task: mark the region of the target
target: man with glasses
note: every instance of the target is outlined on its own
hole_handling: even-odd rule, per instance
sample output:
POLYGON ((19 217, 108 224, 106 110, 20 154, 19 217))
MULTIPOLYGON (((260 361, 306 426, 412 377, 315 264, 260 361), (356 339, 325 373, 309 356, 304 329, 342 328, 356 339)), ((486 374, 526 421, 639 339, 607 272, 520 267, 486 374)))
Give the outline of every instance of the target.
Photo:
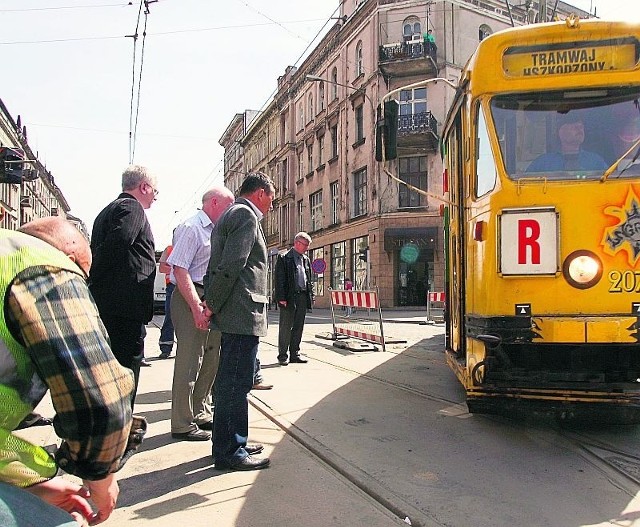
POLYGON ((144 346, 145 324, 149 322, 153 315, 154 284, 156 269, 154 239, 145 212, 154 202, 158 193, 156 179, 144 166, 130 165, 122 175, 122 193, 101 211, 94 221, 91 244, 93 258, 89 278, 89 287, 109 336, 113 353, 121 365, 133 371, 135 383, 131 404, 133 408, 139 378, 140 366, 144 356, 144 346))
POLYGON ((281 366, 285 366, 291 363, 308 363, 307 359, 300 356, 300 346, 307 310, 311 309, 314 298, 313 285, 311 281, 311 268, 309 259, 306 253, 311 242, 310 236, 305 232, 300 232, 295 235, 293 246, 289 251, 278 256, 275 268, 275 291, 276 301, 279 307, 279 342, 278 361, 281 366))

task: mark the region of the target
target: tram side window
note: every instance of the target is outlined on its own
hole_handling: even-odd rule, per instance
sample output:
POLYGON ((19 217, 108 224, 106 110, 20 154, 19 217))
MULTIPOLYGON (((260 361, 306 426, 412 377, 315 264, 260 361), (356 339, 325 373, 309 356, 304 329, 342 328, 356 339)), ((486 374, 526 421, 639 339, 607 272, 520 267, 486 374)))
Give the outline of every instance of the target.
POLYGON ((476 197, 480 197, 491 191, 495 186, 497 175, 495 163, 492 152, 486 122, 483 111, 479 109, 477 121, 477 136, 476 143, 477 147, 476 182, 476 197))

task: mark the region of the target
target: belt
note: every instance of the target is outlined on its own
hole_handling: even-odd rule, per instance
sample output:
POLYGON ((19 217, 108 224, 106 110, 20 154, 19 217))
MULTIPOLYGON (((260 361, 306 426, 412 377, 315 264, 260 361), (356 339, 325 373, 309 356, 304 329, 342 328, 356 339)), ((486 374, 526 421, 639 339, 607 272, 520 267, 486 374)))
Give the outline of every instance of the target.
POLYGON ((203 284, 199 283, 194 283, 194 286, 202 288, 204 288, 203 284))
POLYGON ((295 294, 306 294, 307 292, 306 288, 305 290, 296 290, 295 294))

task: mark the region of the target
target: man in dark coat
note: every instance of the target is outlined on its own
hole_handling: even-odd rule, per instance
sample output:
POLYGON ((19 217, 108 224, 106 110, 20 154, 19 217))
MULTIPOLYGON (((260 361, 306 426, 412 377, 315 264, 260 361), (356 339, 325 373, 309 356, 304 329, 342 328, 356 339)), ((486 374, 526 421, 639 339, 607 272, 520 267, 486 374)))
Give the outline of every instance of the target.
POLYGON ((157 193, 156 180, 144 166, 131 165, 122 174, 122 193, 101 211, 94 222, 91 243, 93 259, 89 277, 89 287, 109 336, 113 353, 121 365, 132 370, 135 378, 135 387, 132 397, 132 408, 139 379, 140 364, 144 355, 144 343, 145 325, 153 316, 154 283, 156 270, 154 239, 145 212, 155 201, 157 193))
POLYGON ((311 309, 314 298, 313 285, 311 281, 311 271, 310 262, 306 252, 311 242, 310 236, 305 232, 298 232, 294 238, 293 247, 287 252, 278 256, 275 267, 276 301, 279 307, 279 342, 278 361, 280 365, 285 366, 289 363, 307 363, 307 359, 300 356, 300 344, 305 321, 306 312, 311 309))
POLYGON ((213 453, 216 469, 250 470, 266 468, 270 459, 254 457, 264 449, 260 444, 247 444, 248 432, 248 408, 247 395, 254 385, 254 372, 259 339, 267 333, 268 272, 266 240, 259 221, 270 209, 275 192, 273 182, 265 174, 257 172, 246 175, 235 202, 218 220, 211 237, 211 256, 204 280, 206 315, 211 317, 211 329, 221 331, 221 345, 219 367, 214 385, 215 415, 213 430, 213 453))

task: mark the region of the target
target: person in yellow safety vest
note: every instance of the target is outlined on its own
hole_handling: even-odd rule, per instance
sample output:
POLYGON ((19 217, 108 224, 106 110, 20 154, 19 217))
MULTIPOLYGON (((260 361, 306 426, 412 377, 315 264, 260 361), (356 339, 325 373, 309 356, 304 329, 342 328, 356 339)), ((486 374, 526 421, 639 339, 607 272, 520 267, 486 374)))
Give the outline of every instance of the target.
POLYGON ((87 241, 71 223, 58 217, 37 219, 22 226, 19 232, 0 229, 0 389, 0 525, 7 527, 34 525, 41 527, 97 524, 107 519, 115 507, 119 491, 115 473, 138 447, 146 430, 144 418, 132 417, 131 400, 134 384, 132 372, 120 365, 111 352, 106 332, 86 283, 86 276, 91 264, 91 252, 87 241), (49 390, 56 414, 54 418, 55 432, 64 440, 54 455, 12 433, 21 420, 37 406, 49 390), (59 468, 84 480, 82 485, 56 475, 59 468))

